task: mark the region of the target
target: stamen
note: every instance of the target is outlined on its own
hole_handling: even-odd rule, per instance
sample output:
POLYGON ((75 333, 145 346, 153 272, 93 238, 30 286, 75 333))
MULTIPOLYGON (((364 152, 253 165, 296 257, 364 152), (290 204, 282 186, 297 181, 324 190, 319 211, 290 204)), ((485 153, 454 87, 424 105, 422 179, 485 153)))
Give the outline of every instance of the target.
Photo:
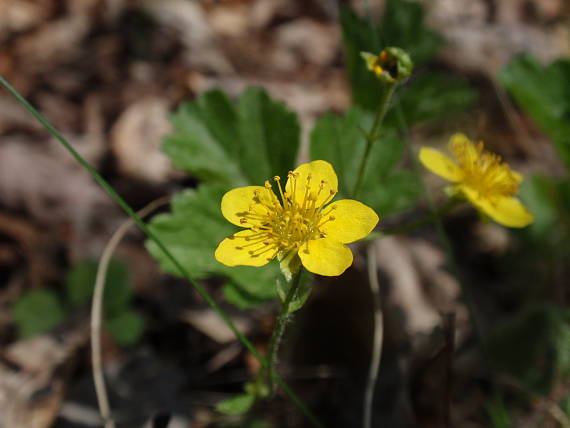
POLYGON ((282 187, 280 182, 281 178, 278 176, 274 176, 274 181, 277 182, 278 187, 281 198, 284 207, 286 205, 286 201, 282 187))

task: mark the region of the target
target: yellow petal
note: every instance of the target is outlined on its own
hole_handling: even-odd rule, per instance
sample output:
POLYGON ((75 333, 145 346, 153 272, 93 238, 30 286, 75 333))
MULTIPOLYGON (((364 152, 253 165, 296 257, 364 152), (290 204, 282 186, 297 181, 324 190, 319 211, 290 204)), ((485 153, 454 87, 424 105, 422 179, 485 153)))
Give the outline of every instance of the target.
POLYGON ((325 208, 325 213, 331 213, 323 218, 325 222, 321 230, 326 233, 326 236, 342 243, 350 243, 366 237, 372 231, 379 221, 378 215, 369 207, 355 200, 341 200, 333 203, 325 208))
POLYGON ((428 147, 421 147, 419 154, 419 159, 424 166, 434 173, 450 181, 455 182, 460 181, 462 176, 460 168, 450 158, 439 151, 428 147))
POLYGON ((474 205, 499 224, 509 227, 523 228, 533 222, 534 217, 518 199, 514 197, 503 197, 491 199, 483 198, 475 191, 467 187, 463 187, 463 191, 466 196, 474 205))
POLYGON ((223 197, 221 203, 221 210, 224 217, 233 224, 243 227, 249 227, 260 224, 261 220, 243 217, 252 209, 251 213, 257 216, 264 216, 268 214, 275 203, 279 203, 272 191, 262 186, 247 186, 229 190, 223 197), (243 223, 239 221, 246 218, 247 222, 243 223))
POLYGON ((245 239, 251 237, 256 233, 250 230, 243 230, 225 239, 220 243, 215 251, 215 259, 228 266, 236 266, 240 265, 260 267, 266 264, 276 256, 276 250, 272 245, 268 246, 261 242, 253 240, 249 241, 245 239))
POLYGON ((483 150, 483 143, 480 142, 476 144, 471 141, 468 137, 460 133, 456 133, 451 138, 449 144, 449 149, 461 165, 465 165, 469 166, 477 162, 483 150))
POLYGON ((521 184, 523 180, 523 175, 515 171, 511 170, 510 171, 510 172, 515 180, 518 184, 521 184))
POLYGON ((345 245, 332 239, 326 238, 314 240, 309 241, 302 246, 298 253, 304 267, 309 271, 315 274, 326 276, 336 276, 340 275, 352 264, 353 258, 351 250, 345 245))
POLYGON ((293 172, 293 177, 289 177, 285 189, 288 194, 293 196, 294 200, 300 205, 303 205, 306 197, 309 193, 306 193, 308 184, 310 194, 314 197, 316 196, 316 207, 321 206, 330 200, 334 194, 338 193, 338 181, 337 176, 331 164, 325 161, 317 160, 312 162, 300 165, 293 172))

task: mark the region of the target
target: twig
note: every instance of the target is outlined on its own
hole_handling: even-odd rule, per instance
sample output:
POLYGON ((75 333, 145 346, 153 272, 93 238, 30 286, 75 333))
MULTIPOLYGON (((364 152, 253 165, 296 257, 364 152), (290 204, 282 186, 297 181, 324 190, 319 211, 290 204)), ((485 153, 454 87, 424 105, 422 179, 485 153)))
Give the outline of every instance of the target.
POLYGON ((381 360, 383 339, 383 324, 382 303, 378 278, 376 249, 375 242, 368 246, 367 255, 367 259, 368 275, 373 305, 374 315, 373 326, 374 324, 373 344, 369 370, 365 392, 363 415, 363 428, 371 428, 372 424, 372 410, 375 387, 377 380, 381 360))
MULTIPOLYGON (((98 267, 95 284, 91 312, 91 345, 93 377, 95 386, 95 390, 101 415, 105 428, 116 428, 113 421, 104 379, 102 363, 101 342, 102 310, 106 275, 111 258, 117 246, 129 229, 135 222, 131 219, 127 219, 115 232, 107 244, 102 254, 98 267)), ((144 217, 159 207, 164 205, 169 202, 170 197, 163 197, 152 202, 136 213, 140 218, 144 217)))

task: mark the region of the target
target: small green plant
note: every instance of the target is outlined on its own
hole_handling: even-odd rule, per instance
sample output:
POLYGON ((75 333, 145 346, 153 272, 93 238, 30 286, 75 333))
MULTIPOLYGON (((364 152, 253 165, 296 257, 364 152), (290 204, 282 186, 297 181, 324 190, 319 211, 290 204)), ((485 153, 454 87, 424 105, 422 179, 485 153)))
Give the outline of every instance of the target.
POLYGON ((32 290, 21 295, 14 303, 12 314, 13 319, 18 328, 19 337, 28 338, 45 332, 53 328, 61 323, 65 319, 66 313, 56 294, 48 290, 40 289, 42 290, 32 290))
MULTIPOLYGON (((76 309, 86 306, 91 302, 97 269, 97 262, 91 261, 85 261, 75 264, 68 273, 65 284, 65 293, 61 298, 53 291, 45 289, 31 291, 21 295, 14 304, 13 316, 21 337, 25 338, 46 332, 57 326, 76 309)), ((125 346, 135 344, 139 339, 144 331, 144 322, 140 315, 132 308, 132 289, 129 282, 129 276, 127 268, 124 264, 114 260, 110 264, 107 276, 107 291, 104 301, 105 329, 111 334, 118 343, 125 346)))

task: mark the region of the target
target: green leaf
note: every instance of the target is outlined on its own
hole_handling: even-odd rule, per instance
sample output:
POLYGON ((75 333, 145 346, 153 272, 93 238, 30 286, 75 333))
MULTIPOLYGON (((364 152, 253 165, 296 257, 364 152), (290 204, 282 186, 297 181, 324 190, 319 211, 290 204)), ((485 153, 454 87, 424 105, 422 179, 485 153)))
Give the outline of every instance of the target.
POLYGON ((140 338, 144 330, 144 321, 138 313, 130 309, 126 309, 115 316, 106 320, 105 323, 105 328, 114 338, 120 345, 128 346, 136 343, 140 338))
MULTIPOLYGON (((186 190, 175 195, 171 205, 172 212, 154 217, 150 225, 151 229, 161 240, 194 278, 205 278, 216 275, 230 279, 223 289, 228 300, 240 307, 252 306, 276 297, 275 279, 279 273, 277 262, 272 262, 267 266, 260 268, 242 266, 228 267, 218 262, 214 257, 214 250, 220 242, 238 229, 223 218, 220 209, 220 201, 226 189, 222 186, 211 184, 204 184, 195 189, 186 190)), ((180 275, 178 271, 156 246, 153 242, 147 241, 147 247, 151 253, 160 263, 163 270, 174 275, 180 275)))
POLYGON ((487 347, 490 356, 498 367, 525 381, 530 388, 538 392, 545 392, 550 390, 552 381, 556 379, 556 373, 570 374, 569 357, 570 353, 568 339, 570 335, 568 324, 570 320, 570 311, 564 308, 542 305, 536 305, 516 314, 511 318, 496 326, 489 336, 487 347))
POLYGON ((224 400, 216 405, 216 410, 221 413, 228 414, 237 415, 246 413, 252 406, 255 401, 255 397, 252 395, 247 393, 243 393, 234 396, 228 399, 224 400))
MULTIPOLYGON (((404 116, 407 124, 416 124, 440 118, 444 118, 455 112, 462 111, 471 107, 476 97, 476 92, 466 84, 464 80, 458 77, 442 73, 431 72, 427 73, 414 74, 409 83, 400 89, 397 93, 397 101, 404 116)), ((391 110, 386 117, 385 126, 390 127, 397 127, 399 123, 396 111, 391 110)))
POLYGON ((507 408, 506 407, 502 398, 498 397, 490 403, 487 407, 487 411, 491 420, 492 426, 494 428, 512 428, 513 426, 512 420, 507 408))
POLYGON ((423 7, 419 2, 403 0, 387 0, 384 14, 379 27, 380 36, 383 40, 385 46, 397 46, 407 51, 416 65, 419 65, 429 61, 436 55, 444 40, 436 33, 429 29, 425 25, 425 13, 423 7))
POLYGON ((534 238, 538 240, 544 239, 546 235, 553 231, 560 234, 560 228, 561 214, 565 209, 562 204, 559 186, 555 179, 549 177, 536 175, 534 176, 526 177, 521 187, 520 196, 527 207, 534 215, 534 222, 527 228, 526 232, 534 238))
POLYGON ((383 85, 375 76, 372 72, 368 70, 361 56, 361 51, 371 52, 378 54, 383 46, 378 39, 374 29, 365 20, 361 18, 352 10, 347 8, 342 8, 340 17, 343 37, 344 53, 349 80, 351 85, 353 102, 357 105, 372 110, 376 109, 378 102, 381 98, 383 89, 383 85))
POLYGON ((163 150, 173 161, 176 167, 188 172, 205 181, 218 183, 231 188, 251 184, 261 185, 267 179, 277 175, 286 176, 287 171, 292 169, 297 153, 300 141, 300 128, 296 114, 288 109, 283 103, 272 100, 265 90, 258 88, 248 88, 234 104, 223 91, 211 90, 202 94, 194 101, 182 104, 172 118, 175 131, 164 139, 163 150))
POLYGON ((570 60, 564 59, 556 61, 547 67, 543 66, 535 59, 527 55, 520 55, 512 60, 499 74, 499 79, 521 107, 531 116, 543 132, 551 138, 558 153, 567 168, 570 168, 570 86, 570 60))
MULTIPOLYGON (((116 260, 111 260, 108 267, 105 286, 104 297, 104 310, 106 315, 111 316, 124 310, 131 298, 132 294, 130 283, 129 273, 126 265, 116 260)), ((95 283, 98 265, 98 261, 89 260, 76 263, 68 273, 66 279, 66 288, 68 299, 73 306, 78 306, 86 304, 91 300, 95 283)))
POLYGON ((13 318, 18 327, 20 337, 26 338, 43 333, 56 326, 63 321, 65 317, 65 313, 55 293, 47 290, 34 290, 22 295, 15 301, 12 313, 13 318))
MULTIPOLYGON (((371 115, 357 108, 352 108, 342 117, 330 114, 322 117, 316 124, 311 135, 310 155, 312 159, 321 159, 329 161, 334 167, 339 179, 339 199, 348 198, 353 191, 356 184, 359 166, 367 144, 363 134, 370 129, 372 121, 371 115)), ((371 151, 369 161, 357 199, 374 209, 383 217, 405 210, 416 200, 419 191, 416 179, 412 173, 406 170, 395 170, 396 165, 401 161, 403 153, 403 145, 392 132, 383 132, 379 140, 375 142, 371 151)))

